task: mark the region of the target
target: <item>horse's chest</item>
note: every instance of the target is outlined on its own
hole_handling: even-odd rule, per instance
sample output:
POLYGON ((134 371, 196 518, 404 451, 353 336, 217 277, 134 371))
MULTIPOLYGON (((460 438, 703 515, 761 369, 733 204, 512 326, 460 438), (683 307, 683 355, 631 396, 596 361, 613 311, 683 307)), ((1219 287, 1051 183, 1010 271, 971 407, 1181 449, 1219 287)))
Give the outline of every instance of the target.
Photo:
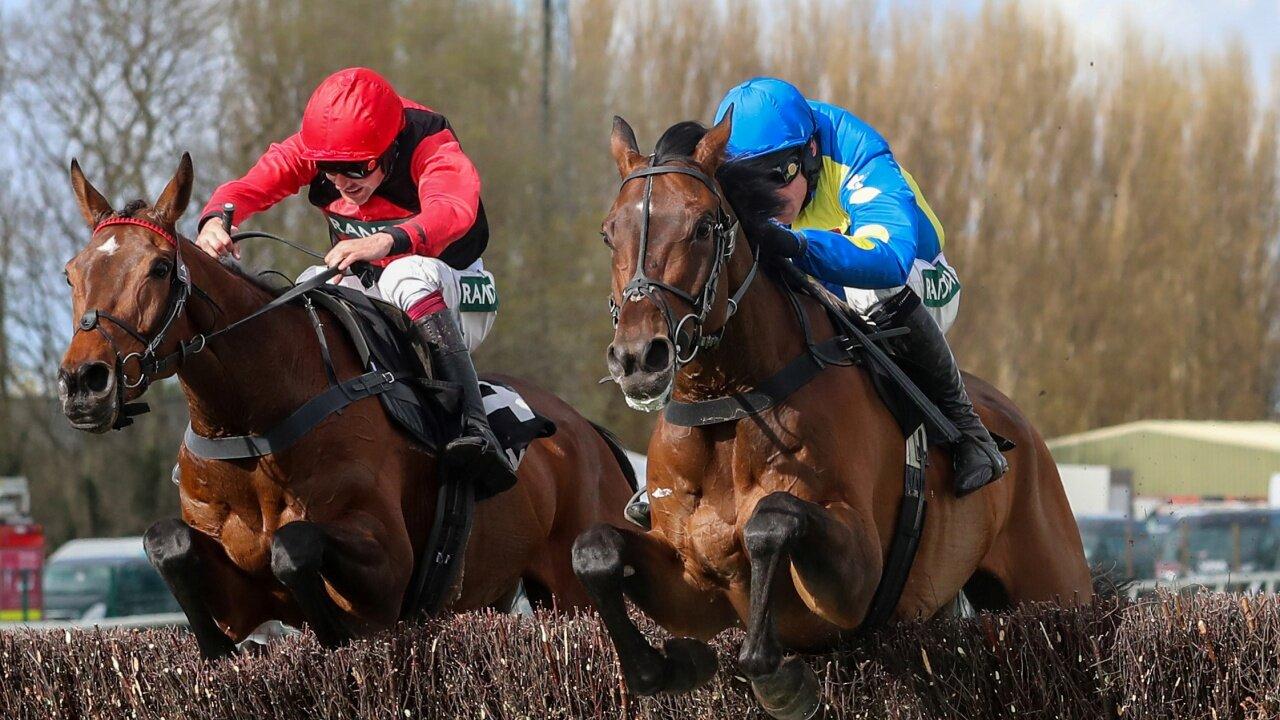
POLYGON ((732 518, 726 518, 717 506, 703 500, 696 494, 672 493, 667 499, 671 502, 663 503, 659 499, 656 504, 664 515, 661 524, 663 532, 682 560, 686 573, 696 582, 708 588, 714 586, 724 587, 730 584, 746 570, 746 559, 738 539, 738 533, 732 518))
POLYGON ((247 472, 219 463, 184 471, 182 479, 183 519, 196 530, 217 540, 231 561, 242 570, 251 574, 269 573, 270 540, 275 529, 288 522, 303 518, 303 513, 291 493, 262 473, 247 472))
POLYGON ((724 586, 732 584, 747 569, 747 559, 738 540, 737 530, 734 524, 727 522, 708 506, 703 506, 690 517, 686 546, 681 554, 687 558, 686 569, 691 572, 702 575, 716 584, 724 586))

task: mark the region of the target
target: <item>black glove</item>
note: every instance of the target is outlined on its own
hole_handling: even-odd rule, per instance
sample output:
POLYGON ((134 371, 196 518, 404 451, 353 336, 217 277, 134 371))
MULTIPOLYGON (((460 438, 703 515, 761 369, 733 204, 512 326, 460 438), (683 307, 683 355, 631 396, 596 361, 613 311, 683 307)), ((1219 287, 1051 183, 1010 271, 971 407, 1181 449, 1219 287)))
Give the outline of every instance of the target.
POLYGON ((745 229, 747 236, 755 241, 759 246, 763 254, 771 256, 789 258, 798 258, 805 254, 807 247, 807 241, 801 232, 792 230, 774 220, 763 223, 755 224, 745 229))

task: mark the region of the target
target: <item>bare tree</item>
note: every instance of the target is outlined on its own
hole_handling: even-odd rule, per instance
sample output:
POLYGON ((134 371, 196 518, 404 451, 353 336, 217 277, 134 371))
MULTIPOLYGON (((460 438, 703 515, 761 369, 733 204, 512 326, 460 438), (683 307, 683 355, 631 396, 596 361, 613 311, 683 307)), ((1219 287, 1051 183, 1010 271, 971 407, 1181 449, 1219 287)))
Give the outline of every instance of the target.
POLYGON ((60 268, 86 243, 88 233, 75 207, 65 174, 69 158, 75 155, 100 187, 115 194, 117 207, 130 198, 151 196, 185 148, 200 154, 220 91, 215 72, 219 48, 208 40, 217 23, 207 0, 54 0, 17 10, 11 29, 13 86, 6 119, 12 126, 21 194, 3 205, 22 215, 23 232, 5 233, 12 262, 8 302, 23 311, 8 318, 10 361, 15 367, 20 404, 24 471, 33 477, 33 496, 54 537, 138 531, 147 516, 133 510, 140 501, 154 511, 162 499, 185 412, 174 387, 154 388, 149 399, 157 410, 126 437, 89 437, 70 432, 55 407, 54 372, 73 328, 60 268))
MULTIPOLYGON (((8 320, 9 296, 8 288, 13 281, 11 271, 15 246, 10 242, 0 242, 0 474, 12 474, 17 472, 18 463, 13 440, 11 402, 11 375, 8 320)), ((7 98, 9 90, 10 68, 8 25, 0 20, 0 105, 7 98)), ((14 236, 16 230, 7 209, 12 206, 8 185, 0 186, 0 238, 9 238, 14 236)))

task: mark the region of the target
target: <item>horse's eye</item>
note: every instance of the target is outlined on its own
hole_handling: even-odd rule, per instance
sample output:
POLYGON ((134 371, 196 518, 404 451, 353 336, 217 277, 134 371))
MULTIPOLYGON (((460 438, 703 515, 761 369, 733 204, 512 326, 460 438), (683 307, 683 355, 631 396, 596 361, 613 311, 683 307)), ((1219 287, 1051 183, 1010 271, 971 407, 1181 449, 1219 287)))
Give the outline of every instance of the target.
POLYGON ((704 220, 700 222, 695 231, 695 239, 699 241, 705 241, 710 239, 712 232, 712 222, 704 220))
POLYGON ((154 263, 150 271, 150 276, 157 278, 163 278, 167 277, 171 269, 171 266, 169 262, 164 260, 159 260, 154 263))
POLYGON ((70 279, 69 274, 66 270, 64 270, 63 274, 66 282, 68 286, 72 286, 72 283, 70 279))
POLYGON ((603 242, 607 247, 612 248, 613 246, 607 233, 601 231, 600 236, 603 242))

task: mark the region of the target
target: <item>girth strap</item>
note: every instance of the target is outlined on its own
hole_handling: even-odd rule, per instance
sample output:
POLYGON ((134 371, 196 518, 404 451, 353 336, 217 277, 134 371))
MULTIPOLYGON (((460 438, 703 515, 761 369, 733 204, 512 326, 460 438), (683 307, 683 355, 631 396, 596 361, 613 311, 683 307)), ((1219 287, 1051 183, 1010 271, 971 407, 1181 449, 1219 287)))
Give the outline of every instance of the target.
POLYGON ((439 485, 434 519, 422 557, 418 559, 402 602, 401 619, 410 620, 437 614, 446 607, 452 598, 450 592, 456 585, 463 570, 464 558, 473 521, 475 504, 474 484, 467 478, 438 466, 439 485))
POLYGON ((247 435, 213 438, 197 435, 189 424, 186 430, 183 442, 189 452, 203 459, 216 460, 234 460, 260 457, 285 450, 328 416, 359 400, 385 393, 403 393, 406 400, 415 401, 412 390, 400 381, 412 376, 375 370, 330 387, 324 392, 310 399, 287 418, 264 435, 247 435))
POLYGON ((894 531, 877 586, 867 613, 857 631, 866 632, 888 622, 896 609, 914 562, 923 529, 927 507, 925 488, 928 442, 925 427, 922 423, 907 439, 903 495, 894 531))

